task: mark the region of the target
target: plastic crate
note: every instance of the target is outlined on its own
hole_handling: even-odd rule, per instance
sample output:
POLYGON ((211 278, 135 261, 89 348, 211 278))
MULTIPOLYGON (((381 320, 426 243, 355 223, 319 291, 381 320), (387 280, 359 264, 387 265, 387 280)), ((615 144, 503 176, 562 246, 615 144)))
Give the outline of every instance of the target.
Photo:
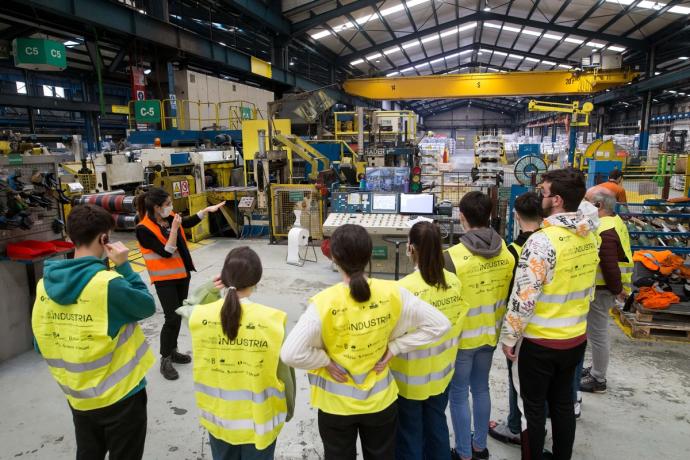
POLYGON ((17 259, 28 260, 56 253, 57 251, 56 245, 52 242, 39 241, 33 240, 27 240, 8 244, 6 249, 7 251, 7 256, 12 259, 17 259))

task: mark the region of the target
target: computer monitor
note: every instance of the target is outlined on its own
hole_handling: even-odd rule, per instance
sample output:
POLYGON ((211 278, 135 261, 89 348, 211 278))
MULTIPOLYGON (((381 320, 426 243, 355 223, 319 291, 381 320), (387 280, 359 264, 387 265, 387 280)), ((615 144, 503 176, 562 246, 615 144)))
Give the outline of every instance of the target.
POLYGON ((397 204, 397 194, 374 193, 372 197, 372 202, 371 213, 396 213, 398 209, 397 204))
POLYGON ((400 214, 434 214, 434 194, 400 194, 400 214))

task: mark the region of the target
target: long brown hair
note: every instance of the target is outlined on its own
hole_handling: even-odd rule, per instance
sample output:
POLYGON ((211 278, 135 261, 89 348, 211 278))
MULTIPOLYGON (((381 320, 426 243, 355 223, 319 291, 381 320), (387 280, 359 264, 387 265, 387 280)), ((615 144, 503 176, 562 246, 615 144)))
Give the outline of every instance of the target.
POLYGON ((262 274, 262 266, 260 258, 255 251, 248 247, 244 246, 233 249, 230 251, 225 260, 221 275, 221 279, 223 283, 227 288, 227 292, 224 303, 221 310, 221 325, 224 333, 231 341, 237 337, 242 314, 241 306, 237 291, 254 286, 260 281, 262 274))
POLYGON ((346 224, 337 228, 332 235, 330 242, 330 248, 332 257, 335 262, 350 278, 349 286, 351 297, 358 302, 364 302, 370 299, 371 293, 369 285, 364 275, 364 271, 371 258, 372 250, 372 242, 370 236, 364 228, 358 225, 346 224))
POLYGON ((417 222, 411 229, 408 237, 410 244, 414 247, 415 260, 423 280, 429 285, 435 287, 440 288, 445 290, 449 288, 444 275, 444 260, 442 250, 441 236, 439 227, 435 224, 428 222, 417 222))
POLYGON ((160 206, 162 207, 170 195, 166 191, 161 188, 153 187, 147 191, 137 196, 136 201, 136 206, 140 221, 147 215, 151 219, 155 221, 156 220, 155 211, 155 206, 160 206))

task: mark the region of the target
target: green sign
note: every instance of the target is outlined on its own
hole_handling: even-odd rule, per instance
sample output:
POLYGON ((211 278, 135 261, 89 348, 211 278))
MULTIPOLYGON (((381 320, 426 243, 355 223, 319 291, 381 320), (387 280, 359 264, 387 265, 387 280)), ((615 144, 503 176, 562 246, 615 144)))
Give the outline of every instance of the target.
POLYGON ((135 101, 135 118, 136 122, 145 123, 158 123, 161 121, 160 102, 159 100, 142 100, 140 101, 135 101))
POLYGON ((378 260, 385 259, 384 260, 388 258, 388 247, 386 246, 374 246, 372 250, 372 259, 374 259, 378 260))
POLYGON ((67 62, 66 49, 63 43, 51 40, 32 38, 18 38, 12 41, 15 66, 18 67, 32 70, 55 71, 60 71, 67 68, 67 62))
POLYGON ((297 202, 301 202, 304 198, 304 192, 302 191, 290 191, 288 194, 288 198, 290 202, 294 203, 297 202))
POLYGON ((241 107, 241 118, 244 120, 248 120, 253 119, 252 109, 249 107, 241 107))
POLYGON ((23 158, 21 154, 10 154, 8 155, 9 163, 10 165, 15 166, 22 165, 23 163, 23 158))

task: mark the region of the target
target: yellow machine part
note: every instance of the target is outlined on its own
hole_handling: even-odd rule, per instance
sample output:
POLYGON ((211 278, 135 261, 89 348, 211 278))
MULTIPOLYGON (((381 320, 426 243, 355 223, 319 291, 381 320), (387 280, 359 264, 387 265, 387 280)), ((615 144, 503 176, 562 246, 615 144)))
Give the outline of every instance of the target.
POLYGON ((280 144, 290 149, 304 160, 311 165, 310 179, 315 179, 318 175, 319 171, 318 164, 319 160, 323 165, 322 171, 330 167, 330 161, 323 155, 314 148, 299 137, 291 134, 284 134, 281 132, 274 132, 273 135, 274 140, 280 144))
POLYGON ((486 73, 456 74, 425 76, 364 78, 346 80, 343 87, 348 94, 376 100, 408 100, 428 98, 467 98, 507 96, 570 95, 587 94, 626 84, 637 77, 640 73, 629 71, 616 70, 612 71, 589 71, 585 72, 565 71, 486 73))
MULTIPOLYGON (((209 216, 205 216, 199 224, 189 229, 185 229, 185 231, 192 242, 198 242, 211 236, 209 216)), ((196 194, 187 196, 187 204, 190 215, 197 213, 207 207, 208 203, 206 193, 196 194)))
POLYGON ((188 175, 178 175, 176 176, 156 176, 153 181, 154 186, 162 188, 171 196, 174 208, 176 212, 183 212, 189 210, 189 197, 196 194, 195 181, 194 176, 188 175))
MULTIPOLYGON (((270 144, 268 138, 268 120, 243 120, 242 125, 243 156, 245 163, 244 173, 245 175, 245 184, 248 183, 247 173, 248 169, 246 163, 254 160, 255 155, 259 149, 258 131, 263 129, 266 133, 266 150, 270 150, 270 144)), ((284 134, 291 134, 291 119, 273 119, 273 129, 284 134)), ((290 174, 292 178, 292 148, 286 147, 290 174)))
POLYGON ((232 171, 234 167, 234 163, 230 162, 225 163, 216 163, 208 164, 204 167, 213 171, 216 175, 218 182, 218 186, 223 187, 227 187, 231 186, 231 181, 232 171))

